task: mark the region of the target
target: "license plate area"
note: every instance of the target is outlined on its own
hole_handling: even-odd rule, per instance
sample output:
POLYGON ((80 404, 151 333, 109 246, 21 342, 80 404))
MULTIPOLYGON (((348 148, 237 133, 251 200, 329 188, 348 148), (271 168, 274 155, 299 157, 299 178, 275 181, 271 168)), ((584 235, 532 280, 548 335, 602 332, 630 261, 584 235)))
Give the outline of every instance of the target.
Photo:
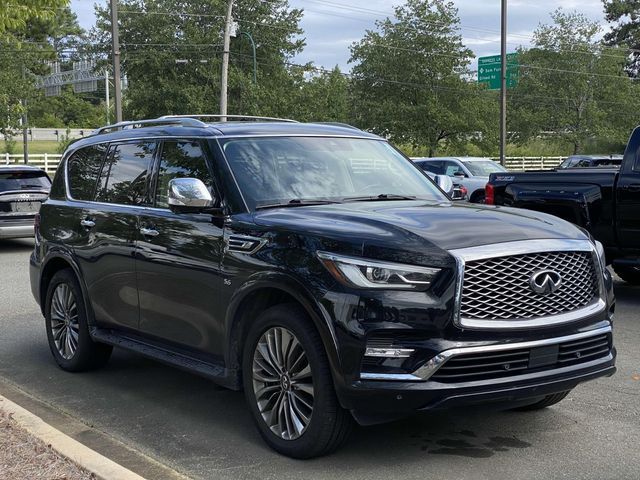
POLYGON ((27 201, 25 202, 14 202, 12 205, 12 211, 16 213, 38 213, 41 203, 42 202, 36 201, 27 201))
POLYGON ((553 345, 534 348, 530 349, 529 362, 529 368, 535 368, 554 365, 558 362, 559 350, 560 344, 553 345))

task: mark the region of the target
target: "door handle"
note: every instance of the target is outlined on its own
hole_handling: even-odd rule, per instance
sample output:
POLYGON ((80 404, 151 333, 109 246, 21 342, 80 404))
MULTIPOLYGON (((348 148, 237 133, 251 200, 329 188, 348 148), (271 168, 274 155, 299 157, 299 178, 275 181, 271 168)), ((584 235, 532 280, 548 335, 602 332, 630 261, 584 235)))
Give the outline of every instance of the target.
POLYGON ((154 229, 148 228, 142 227, 144 228, 140 228, 140 232, 143 236, 148 237, 155 237, 159 235, 159 233, 158 231, 154 229))
POLYGON ((640 184, 626 184, 628 185, 624 185, 623 188, 624 189, 631 192, 636 192, 640 191, 640 184))
POLYGON ((89 219, 82 219, 80 222, 81 226, 82 226, 88 229, 95 227, 95 222, 89 219))

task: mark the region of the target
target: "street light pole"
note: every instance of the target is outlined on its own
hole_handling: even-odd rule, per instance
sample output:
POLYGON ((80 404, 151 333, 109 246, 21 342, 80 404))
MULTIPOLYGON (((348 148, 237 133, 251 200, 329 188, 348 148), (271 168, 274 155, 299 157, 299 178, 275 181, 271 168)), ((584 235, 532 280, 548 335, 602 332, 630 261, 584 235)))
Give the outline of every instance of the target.
POLYGON ((507 127, 506 125, 507 95, 507 46, 506 42, 507 32, 507 0, 501 0, 501 79, 500 102, 500 161, 501 165, 505 165, 507 127))
POLYGON ((241 31, 240 33, 246 36, 249 40, 252 46, 253 62, 253 83, 257 85, 257 68, 256 47, 255 42, 250 32, 241 31))
POLYGON ((122 103, 121 80, 120 57, 119 35, 117 6, 118 0, 110 0, 111 10, 112 42, 112 57, 114 77, 114 103, 116 119, 118 123, 122 121, 122 103))
POLYGON ((220 113, 222 122, 226 122, 227 108, 227 97, 228 75, 230 48, 230 42, 232 23, 232 13, 234 0, 229 0, 227 10, 224 34, 224 39, 221 80, 220 103, 220 113))

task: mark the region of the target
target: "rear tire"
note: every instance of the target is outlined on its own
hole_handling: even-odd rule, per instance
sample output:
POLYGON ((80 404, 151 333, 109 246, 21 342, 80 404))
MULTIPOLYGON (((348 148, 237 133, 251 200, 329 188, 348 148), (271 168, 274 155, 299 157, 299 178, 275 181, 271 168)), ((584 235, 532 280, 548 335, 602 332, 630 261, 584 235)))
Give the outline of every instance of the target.
POLYGON ((304 459, 325 455, 337 449, 346 439, 352 428, 353 420, 351 414, 340 406, 336 395, 328 361, 323 343, 311 320, 303 309, 294 304, 285 304, 272 307, 261 313, 251 327, 244 346, 243 359, 243 382, 246 400, 260 434, 267 444, 276 451, 290 457, 304 459))
POLYGON ((640 285, 640 269, 630 266, 614 265, 613 268, 616 274, 626 282, 633 285, 640 285))
POLYGON ((85 371, 102 367, 109 360, 112 350, 111 346, 95 342, 90 337, 87 320, 87 314, 81 288, 73 271, 67 269, 56 272, 48 286, 45 304, 45 323, 47 336, 50 349, 58 365, 66 371, 75 372, 85 371))
POLYGON ((519 407, 514 409, 514 411, 533 411, 543 409, 558 403, 567 397, 571 390, 545 396, 543 399, 536 402, 532 404, 519 407))
POLYGON ((485 192, 483 191, 477 191, 471 196, 470 201, 470 203, 474 203, 483 204, 485 203, 485 192))

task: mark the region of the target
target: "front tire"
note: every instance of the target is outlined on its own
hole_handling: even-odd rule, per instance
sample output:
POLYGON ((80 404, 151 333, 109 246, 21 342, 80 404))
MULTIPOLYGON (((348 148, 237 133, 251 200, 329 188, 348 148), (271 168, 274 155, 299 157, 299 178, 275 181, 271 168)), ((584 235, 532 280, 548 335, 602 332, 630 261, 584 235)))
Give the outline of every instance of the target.
POLYGON ((286 456, 303 459, 325 455, 335 450, 346 440, 353 423, 350 413, 340 406, 335 391, 328 361, 321 338, 305 311, 293 303, 272 307, 260 314, 248 333, 243 356, 243 381, 246 400, 260 434, 270 447, 286 456))
POLYGON ((640 285, 640 269, 630 266, 614 265, 613 268, 616 274, 626 282, 633 285, 640 285))
POLYGON ((77 279, 71 270, 61 270, 54 275, 48 286, 45 307, 45 324, 49 346, 55 360, 60 367, 66 371, 75 372, 85 371, 101 367, 108 361, 113 347, 95 342, 91 339, 88 328, 86 309, 81 289, 77 279))

